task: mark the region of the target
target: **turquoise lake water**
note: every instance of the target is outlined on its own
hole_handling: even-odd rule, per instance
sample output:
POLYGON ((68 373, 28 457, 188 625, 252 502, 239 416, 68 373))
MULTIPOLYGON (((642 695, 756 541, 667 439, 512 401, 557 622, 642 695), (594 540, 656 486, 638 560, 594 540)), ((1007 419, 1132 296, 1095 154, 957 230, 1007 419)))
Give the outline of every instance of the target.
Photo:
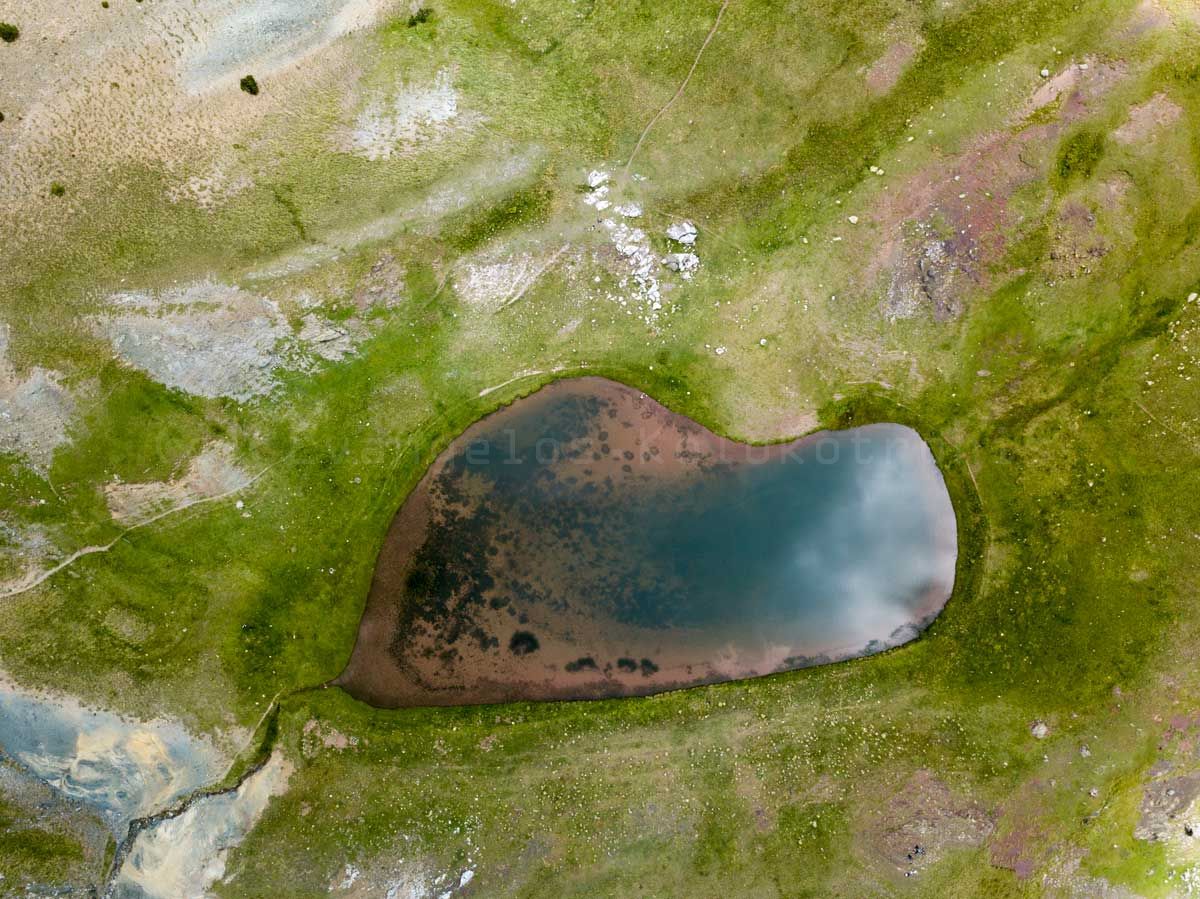
POLYGON ((956 554, 955 513, 932 454, 914 430, 890 423, 819 435, 770 447, 752 447, 725 440, 630 388, 597 377, 558 382, 474 425, 443 453, 398 514, 383 550, 353 658, 340 682, 351 692, 379 705, 440 704, 643 694, 695 684, 753 676, 865 654, 910 641, 938 614, 952 591, 956 554))

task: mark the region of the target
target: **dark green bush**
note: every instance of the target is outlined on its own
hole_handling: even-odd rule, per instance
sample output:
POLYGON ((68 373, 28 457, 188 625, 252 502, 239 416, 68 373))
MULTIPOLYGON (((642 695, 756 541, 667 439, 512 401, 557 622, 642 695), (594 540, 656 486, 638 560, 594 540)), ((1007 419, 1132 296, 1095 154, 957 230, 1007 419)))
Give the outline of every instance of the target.
POLYGON ((432 9, 425 7, 421 7, 409 17, 407 24, 409 28, 416 27, 428 21, 432 18, 433 13, 432 9))
POLYGON ((66 189, 62 183, 56 181, 51 183, 49 191, 52 197, 61 197, 65 195, 66 189))
POLYGON ((20 32, 18 27, 7 22, 0 22, 0 39, 7 43, 13 43, 19 36, 20 32))
POLYGON ((1084 130, 1073 135, 1064 142, 1059 150, 1055 174, 1060 187, 1077 180, 1085 180, 1091 176, 1105 152, 1105 138, 1103 132, 1091 130, 1084 130))
POLYGON ((241 79, 240 84, 241 90, 253 96, 257 96, 259 92, 259 86, 253 75, 246 75, 241 79))

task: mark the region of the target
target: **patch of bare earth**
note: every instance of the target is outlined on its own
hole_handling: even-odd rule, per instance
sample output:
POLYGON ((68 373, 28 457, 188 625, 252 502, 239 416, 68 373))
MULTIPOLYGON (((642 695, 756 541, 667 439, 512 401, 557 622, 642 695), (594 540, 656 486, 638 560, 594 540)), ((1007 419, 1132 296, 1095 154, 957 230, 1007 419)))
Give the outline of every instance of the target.
POLYGON ((378 93, 369 97, 350 125, 335 136, 334 143, 338 150, 374 161, 405 155, 419 146, 449 134, 454 128, 469 127, 473 117, 460 116, 459 98, 450 70, 442 69, 427 83, 401 83, 389 93, 378 93))
POLYGON ((1091 273, 1093 267, 1109 250, 1107 243, 1096 230, 1096 216, 1087 206, 1077 201, 1067 201, 1053 224, 1048 271, 1052 279, 1074 278, 1091 273))
POLYGON ((1111 883, 1104 878, 1091 876, 1079 870, 1085 851, 1075 849, 1053 863, 1042 877, 1041 883, 1043 895, 1052 899, 1138 899, 1138 895, 1128 889, 1111 883))
POLYGON ((1121 36, 1126 39, 1135 38, 1156 30, 1177 27, 1181 24, 1188 26, 1200 26, 1200 8, 1191 0, 1143 0, 1131 17, 1121 36))
POLYGON ((49 532, 39 525, 17 524, 0 516, 0 592, 6 587, 25 581, 31 571, 35 572, 54 562, 61 554, 49 532))
POLYGON ((105 486, 105 498, 112 518, 121 524, 132 525, 148 520, 167 511, 191 505, 198 501, 235 492, 249 485, 252 477, 233 462, 233 448, 229 444, 217 442, 209 445, 189 463, 187 470, 181 477, 172 480, 130 484, 114 483, 105 486))
POLYGON ((914 40, 897 40, 888 47, 887 51, 868 68, 865 75, 865 81, 869 90, 876 95, 884 95, 893 88, 920 50, 921 42, 918 38, 914 40))
POLYGON ((939 159, 887 194, 873 216, 882 226, 885 237, 877 254, 865 270, 868 283, 885 273, 888 281, 883 304, 883 316, 892 321, 928 312, 937 320, 957 318, 969 293, 987 287, 987 266, 1001 257, 1005 248, 1004 231, 1009 222, 1008 202, 1016 191, 1044 173, 1043 148, 1053 145, 1066 126, 1082 118, 1123 74, 1123 66, 1100 63, 1074 64, 1038 87, 1018 112, 1013 129, 982 136, 955 157, 939 159), (1028 124, 1029 117, 1057 103, 1056 115, 1049 122, 1028 124))
POLYGON ((1146 786, 1139 822, 1134 832, 1136 838, 1148 841, 1168 841, 1191 830, 1190 837, 1194 839, 1195 829, 1200 823, 1195 818, 1193 805, 1200 794, 1200 774, 1194 774, 1154 781, 1146 786))
POLYGON ((301 739, 301 751, 303 756, 308 759, 314 758, 324 749, 332 750, 340 752, 349 749, 358 747, 360 743, 358 736, 348 736, 331 725, 326 725, 316 719, 309 719, 304 726, 301 739))
POLYGON ((194 395, 245 400, 269 393, 277 385, 275 370, 283 366, 282 344, 292 331, 276 306, 262 297, 222 283, 202 282, 159 294, 126 293, 110 300, 111 313, 95 319, 94 326, 99 335, 108 339, 119 357, 165 385, 194 395))
POLYGON ((454 285, 459 294, 475 308, 491 311, 497 311, 520 300, 531 287, 562 258, 569 247, 565 245, 558 250, 533 253, 527 252, 492 258, 483 257, 466 262, 454 276, 454 285))
POLYGON ((990 861, 993 866, 1010 870, 1021 880, 1028 879, 1041 864, 1049 843, 1048 835, 1036 828, 1022 825, 1016 825, 990 844, 990 861))
POLYGON ((213 281, 200 281, 161 292, 129 292, 110 296, 106 312, 92 319, 93 330, 111 343, 118 357, 165 385, 201 397, 224 397, 244 401, 269 394, 279 385, 280 370, 311 372, 321 361, 336 362, 351 354, 370 329, 358 317, 335 324, 319 313, 317 301, 307 294, 288 304, 235 286, 213 281), (302 315, 295 327, 287 312, 302 315))
POLYGON ((1126 173, 1118 171, 1101 183, 1102 191, 1100 199, 1104 209, 1109 210, 1119 210, 1125 202, 1133 185, 1133 179, 1126 173))
POLYGON ((58 372, 36 367, 23 374, 17 372, 9 357, 9 327, 0 323, 0 452, 13 453, 22 457, 37 471, 48 469, 54 451, 68 440, 68 425, 74 410, 74 402, 71 394, 63 384, 62 377, 58 372))
POLYGON ((1135 38, 1149 32, 1170 26, 1172 22, 1172 17, 1163 7, 1159 0, 1142 0, 1130 19, 1121 36, 1127 38, 1135 38))
POLYGON ((1182 109, 1164 93, 1160 92, 1155 94, 1143 103, 1131 108, 1127 119, 1112 135, 1117 142, 1128 145, 1139 143, 1151 139, 1156 133, 1177 121, 1182 114, 1182 109))
MULTIPOLYGON (((1157 759, 1144 776, 1138 819, 1132 834, 1138 840, 1155 844, 1170 865, 1181 894, 1192 895, 1200 882, 1200 713, 1192 711, 1178 711, 1171 715, 1155 714, 1152 720, 1162 728, 1157 745, 1157 759)), ((1169 707, 1169 698, 1177 692, 1174 678, 1163 678, 1165 688, 1159 709, 1169 707)))
POLYGON ((360 314, 374 308, 389 309, 399 304, 406 284, 406 271, 392 253, 384 253, 372 266, 368 273, 355 287, 353 293, 353 300, 355 308, 360 314))
POLYGON ((995 816, 976 801, 957 795, 929 770, 917 771, 890 796, 883 811, 866 831, 869 851, 900 873, 909 876, 938 861, 956 849, 980 847, 995 829, 995 816))

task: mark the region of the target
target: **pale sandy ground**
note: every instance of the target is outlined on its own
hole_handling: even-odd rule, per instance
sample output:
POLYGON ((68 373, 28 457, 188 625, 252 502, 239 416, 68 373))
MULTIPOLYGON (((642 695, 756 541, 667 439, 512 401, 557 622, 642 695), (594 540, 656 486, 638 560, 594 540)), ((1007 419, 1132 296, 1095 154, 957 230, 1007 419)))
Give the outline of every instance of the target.
MULTIPOLYGON (((178 179, 174 195, 208 204, 246 187, 246 174, 237 171, 229 146, 272 113, 291 106, 339 73, 343 83, 356 68, 351 43, 342 39, 366 28, 388 9, 406 7, 404 0, 231 0, 207 4, 173 3, 112 4, 108 10, 89 0, 26 0, 12 16, 23 31, 0 55, 0 109, 7 119, 0 127, 0 220, 20 224, 22 236, 37 238, 39 229, 56 226, 44 212, 50 182, 103 177, 121 164, 144 163, 178 179), (271 87, 254 98, 238 90, 238 79, 249 72, 271 87)), ((70 195, 58 204, 70 212, 70 195)))
POLYGON ((68 424, 74 409, 74 400, 60 373, 40 367, 34 367, 22 373, 15 368, 9 356, 9 326, 0 322, 0 452, 11 452, 23 457, 35 470, 43 471, 49 466, 54 450, 68 440, 68 424))
POLYGON ((73 698, 24 689, 0 673, 0 742, 5 754, 67 798, 81 802, 98 812, 120 837, 131 819, 154 812, 221 775, 229 763, 228 756, 209 739, 191 735, 178 722, 165 719, 143 721, 122 717, 108 711, 85 706, 73 698))
POLYGON ((203 499, 234 492, 249 485, 252 477, 233 462, 233 447, 226 443, 214 442, 191 460, 185 472, 179 477, 171 480, 136 483, 113 483, 105 486, 105 497, 112 519, 123 524, 132 524, 203 499))
POLYGON ((275 752, 263 768, 250 776, 234 791, 206 797, 194 802, 181 814, 161 821, 138 834, 116 880, 117 892, 140 890, 142 895, 159 899, 206 896, 211 886, 224 877, 226 856, 258 822, 272 798, 285 792, 294 767, 280 752, 275 752))

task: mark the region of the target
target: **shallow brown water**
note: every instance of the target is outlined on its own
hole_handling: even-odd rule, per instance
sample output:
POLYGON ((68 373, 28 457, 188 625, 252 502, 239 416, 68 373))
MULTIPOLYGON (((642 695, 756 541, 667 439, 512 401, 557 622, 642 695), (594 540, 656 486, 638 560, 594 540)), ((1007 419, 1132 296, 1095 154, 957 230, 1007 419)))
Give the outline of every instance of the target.
POLYGON ((385 707, 640 695, 691 685, 748 677, 866 654, 911 640, 935 617, 951 594, 956 550, 954 513, 942 478, 926 445, 912 429, 886 424, 820 434, 772 447, 751 447, 719 437, 632 389, 598 377, 557 382, 474 424, 436 460, 395 518, 381 552, 354 652, 338 683, 358 698, 385 707))

